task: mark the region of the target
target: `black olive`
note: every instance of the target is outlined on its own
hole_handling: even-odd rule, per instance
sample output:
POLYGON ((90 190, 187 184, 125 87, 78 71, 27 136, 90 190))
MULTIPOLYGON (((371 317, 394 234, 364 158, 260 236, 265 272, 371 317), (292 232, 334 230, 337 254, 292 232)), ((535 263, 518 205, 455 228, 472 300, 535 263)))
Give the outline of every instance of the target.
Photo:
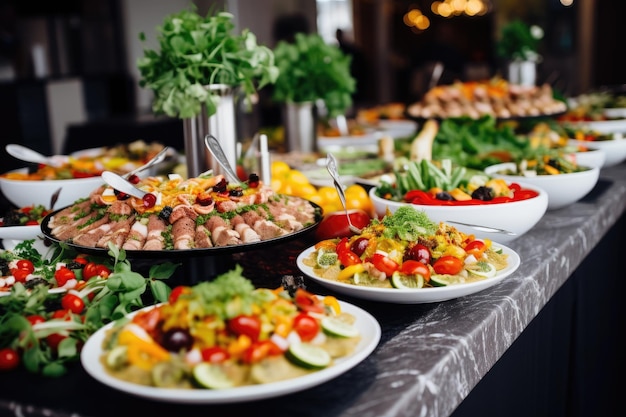
POLYGON ((445 192, 440 192, 435 195, 435 198, 439 200, 446 201, 453 201, 454 199, 450 194, 450 193, 443 191, 445 192))
POLYGON ((168 222, 173 209, 169 206, 164 206, 163 208, 158 215, 159 219, 160 218, 166 222, 168 222))
POLYGON ((471 194, 471 198, 483 201, 489 201, 493 199, 494 197, 494 192, 492 188, 484 186, 480 186, 471 194))
POLYGON ((40 284, 48 284, 48 282, 44 279, 40 277, 35 277, 37 278, 30 279, 24 282, 24 287, 27 289, 31 289, 35 287, 40 284))
POLYGON ((4 259, 0 259, 0 274, 3 276, 5 276, 9 274, 9 272, 8 261, 4 259))
POLYGON ((74 270, 79 269, 83 269, 84 267, 84 265, 80 263, 75 261, 71 261, 66 265, 68 269, 74 270))
POLYGON ((187 329, 179 328, 175 327, 170 329, 163 334, 162 343, 163 347, 169 351, 175 352, 179 352, 182 350, 190 350, 193 344, 193 338, 187 329))
POLYGON ((243 196, 243 190, 241 187, 237 187, 237 188, 232 189, 229 191, 229 195, 235 197, 239 197, 243 196))
POLYGON ((259 176, 255 173, 251 173, 249 176, 248 181, 248 185, 253 188, 257 188, 259 184, 260 180, 259 176))

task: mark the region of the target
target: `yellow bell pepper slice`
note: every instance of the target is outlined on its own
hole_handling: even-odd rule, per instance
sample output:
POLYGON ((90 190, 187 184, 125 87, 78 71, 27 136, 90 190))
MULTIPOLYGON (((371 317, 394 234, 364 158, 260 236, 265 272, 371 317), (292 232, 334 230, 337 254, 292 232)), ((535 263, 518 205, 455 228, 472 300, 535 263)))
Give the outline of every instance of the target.
POLYGON ((350 278, 356 274, 357 273, 363 272, 365 270, 365 266, 361 263, 360 264, 356 264, 348 266, 340 271, 337 278, 339 280, 346 280, 350 278))

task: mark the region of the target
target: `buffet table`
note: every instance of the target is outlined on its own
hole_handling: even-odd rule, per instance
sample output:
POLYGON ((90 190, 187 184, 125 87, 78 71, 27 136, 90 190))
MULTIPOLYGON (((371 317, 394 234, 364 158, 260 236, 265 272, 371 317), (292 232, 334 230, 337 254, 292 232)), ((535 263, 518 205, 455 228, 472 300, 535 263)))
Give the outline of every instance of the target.
MULTIPOLYGON (((622 261, 624 244, 626 197, 626 163, 602 171, 600 182, 586 198, 567 208, 548 213, 528 234, 508 245, 520 255, 522 262, 519 270, 499 284, 477 294, 441 303, 413 305, 397 305, 342 298, 371 312, 382 325, 382 339, 373 354, 350 371, 322 385, 283 397, 226 405, 187 405, 148 401, 113 390, 93 380, 77 363, 65 377, 49 379, 22 371, 0 374, 0 415, 31 416, 92 416, 159 415, 204 416, 210 415, 259 416, 376 416, 551 415, 613 415, 619 401, 618 381, 624 370, 623 355, 615 340, 625 328, 625 316, 620 309, 621 291, 625 288, 622 261)), ((299 252, 314 243, 312 235, 300 240, 235 255, 233 259, 244 267, 244 274, 258 286, 278 287, 283 274, 299 275, 294 261, 299 252)), ((310 281, 305 281, 309 290, 324 294, 329 292, 310 281)))

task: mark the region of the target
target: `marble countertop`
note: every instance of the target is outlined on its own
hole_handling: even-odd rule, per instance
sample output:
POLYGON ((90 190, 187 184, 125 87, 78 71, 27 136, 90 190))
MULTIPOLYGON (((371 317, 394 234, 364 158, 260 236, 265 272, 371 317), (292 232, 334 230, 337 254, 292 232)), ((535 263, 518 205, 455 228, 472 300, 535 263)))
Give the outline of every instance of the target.
MULTIPOLYGON (((257 416, 349 416, 368 417, 425 416, 442 417, 449 416, 502 355, 626 210, 626 163, 602 170, 597 187, 581 201, 559 211, 549 211, 529 233, 507 245, 519 254, 522 261, 518 270, 500 283, 479 293, 440 303, 412 305, 396 305, 341 297, 367 310, 379 320, 383 333, 379 346, 365 361, 341 376, 317 387, 278 398, 228 405, 193 406, 162 403, 139 399, 105 387, 93 380, 79 367, 58 381, 60 385, 75 384, 82 387, 81 398, 61 392, 56 380, 21 374, 13 379, 6 375, 0 375, 0 385, 5 387, 11 379, 17 384, 27 383, 36 396, 22 395, 17 388, 3 389, 0 395, 0 410, 12 410, 17 415, 27 409, 34 415, 105 416, 113 412, 117 415, 132 415, 131 409, 141 408, 143 415, 170 413, 190 416, 205 415, 209 412, 243 415, 253 413, 257 416)), ((286 257, 290 265, 283 270, 277 264, 276 273, 296 273, 292 255, 286 257)), ((260 274, 258 285, 276 285, 275 278, 260 274)), ((309 290, 327 293, 323 288, 307 282, 309 290)), ((283 248, 286 252, 298 250, 298 243, 292 243, 283 248)), ((269 255, 264 261, 271 265, 273 261, 269 255)))

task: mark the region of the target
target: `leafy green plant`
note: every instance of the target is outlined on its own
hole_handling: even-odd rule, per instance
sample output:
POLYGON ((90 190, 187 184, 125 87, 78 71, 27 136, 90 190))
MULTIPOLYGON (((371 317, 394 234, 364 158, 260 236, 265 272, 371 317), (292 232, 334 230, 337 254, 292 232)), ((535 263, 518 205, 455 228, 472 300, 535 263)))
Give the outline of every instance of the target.
POLYGON ((352 94, 355 90, 355 80, 350 73, 350 67, 351 57, 345 54, 336 46, 325 43, 321 36, 314 34, 297 33, 293 43, 282 41, 278 43, 274 50, 275 60, 280 72, 275 84, 273 99, 278 102, 289 102, 300 103, 310 101, 323 100, 330 117, 342 114, 352 105, 352 94))
MULTIPOLYGON (((138 59, 137 65, 141 75, 140 86, 153 90, 155 94, 153 109, 156 113, 164 113, 172 117, 191 118, 201 113, 201 104, 206 103, 208 116, 214 114, 220 97, 205 87, 214 84, 223 84, 243 91, 248 101, 258 89, 274 82, 279 72, 274 63, 274 55, 272 50, 262 45, 257 44, 256 36, 246 28, 238 35, 233 33, 234 26, 232 13, 223 12, 203 17, 193 10, 185 10, 166 17, 161 26, 157 27, 157 39, 160 45, 160 51, 144 49, 144 56, 138 59)), ((140 35, 140 40, 145 41, 146 37, 143 31, 140 35)))
MULTIPOLYGON (((123 318, 127 314, 149 303, 165 302, 172 290, 164 281, 173 274, 178 265, 168 262, 151 266, 147 277, 133 271, 124 251, 110 244, 108 253, 109 257, 89 257, 90 261, 109 264, 112 273, 107 277, 96 276, 89 279, 85 287, 74 293, 85 300, 85 308, 81 314, 70 313, 62 309, 62 299, 66 293, 51 293, 46 285, 36 285, 30 288, 18 281, 13 287, 10 296, 0 297, 0 348, 8 348, 20 352, 21 362, 27 371, 50 377, 57 377, 66 374, 69 363, 76 361, 80 354, 80 348, 91 334, 107 323, 123 318), (42 320, 35 323, 30 321, 36 316, 42 320), (63 312, 63 317, 57 316, 58 312, 63 312), (57 342, 53 344, 51 338, 56 338, 57 342)), ((29 259, 37 269, 37 273, 47 281, 52 280, 58 263, 70 264, 78 256, 77 252, 63 244, 58 244, 50 260, 33 248, 34 239, 19 243, 13 251, 0 252, 0 258, 7 261, 29 259)))
POLYGON ((496 46, 496 51, 498 55, 506 59, 513 60, 526 60, 537 61, 540 57, 538 53, 539 43, 543 36, 543 30, 537 26, 530 26, 519 20, 514 20, 503 26, 501 33, 501 37, 496 46))

